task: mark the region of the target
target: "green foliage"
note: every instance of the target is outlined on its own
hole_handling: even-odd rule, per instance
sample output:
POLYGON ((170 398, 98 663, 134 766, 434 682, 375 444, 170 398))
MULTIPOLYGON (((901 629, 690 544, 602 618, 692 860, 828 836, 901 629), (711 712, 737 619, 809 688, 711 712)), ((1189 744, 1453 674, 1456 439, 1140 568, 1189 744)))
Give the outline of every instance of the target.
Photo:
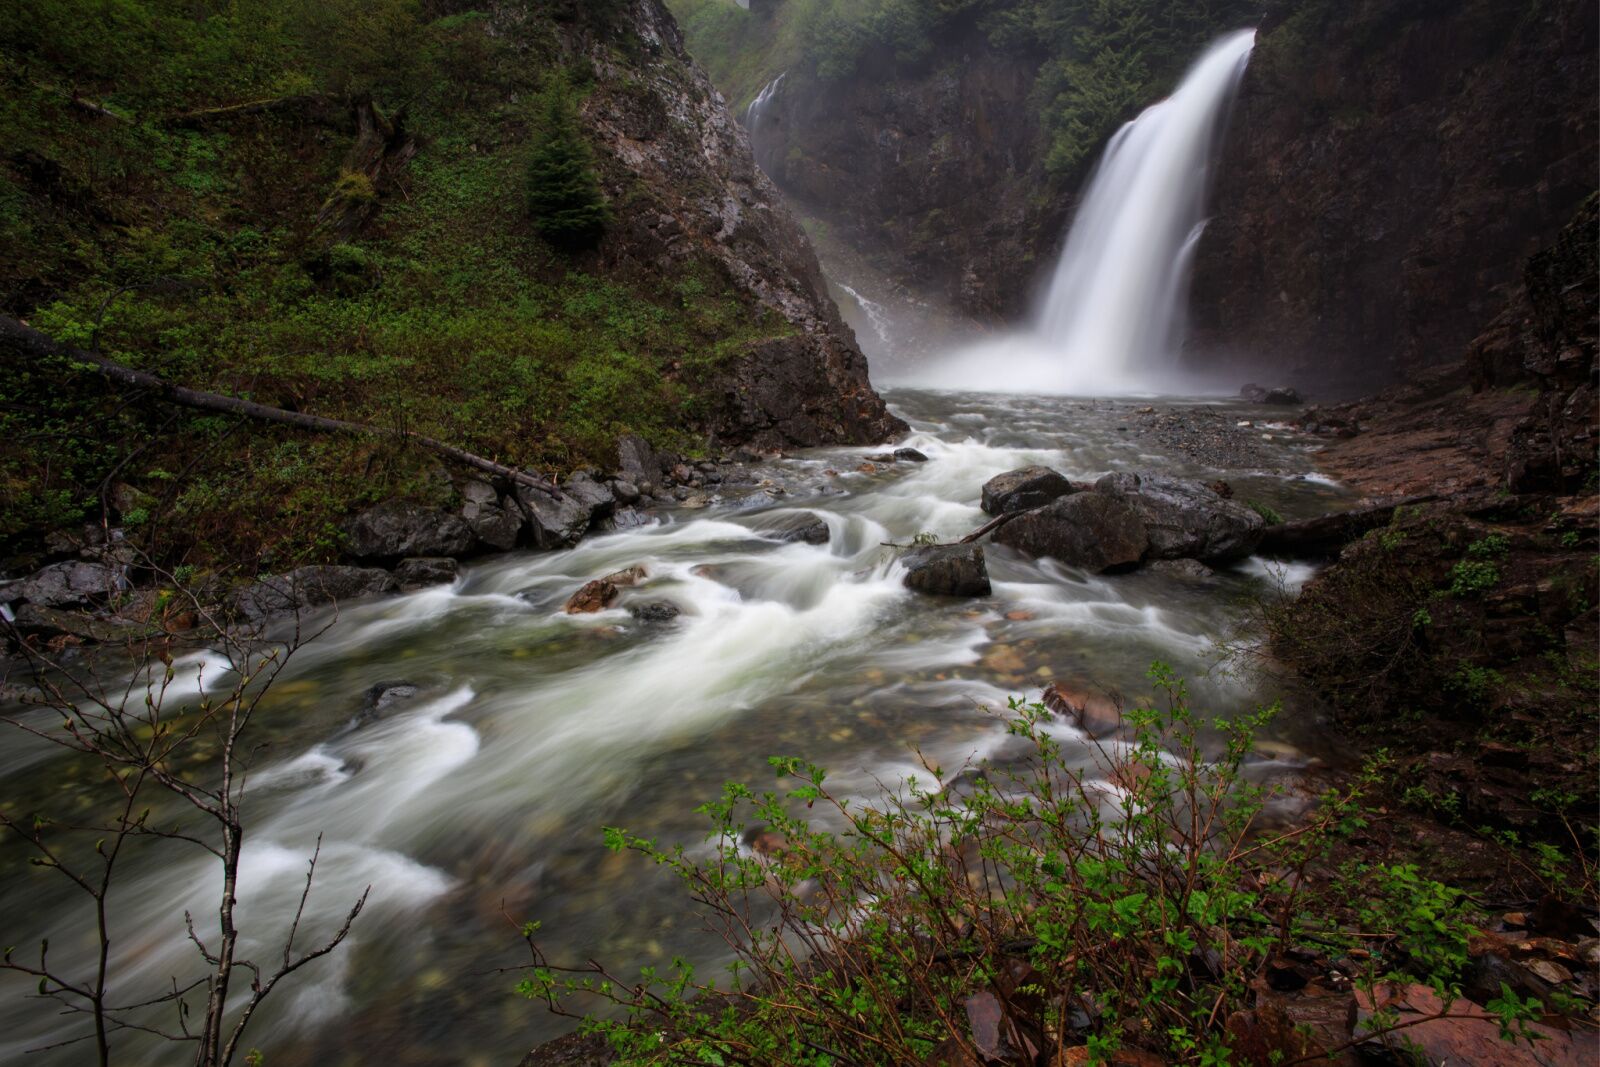
POLYGON ((610 214, 593 165, 592 156, 582 134, 570 88, 564 78, 556 77, 543 93, 540 108, 541 126, 533 141, 527 166, 526 187, 527 205, 535 230, 554 244, 564 247, 582 247, 593 244, 602 235, 610 214))
POLYGON ((1483 559, 1460 560, 1453 566, 1449 576, 1449 594, 1458 597, 1477 596, 1498 584, 1501 576, 1498 566, 1493 562, 1483 559))
POLYGON ((1256 513, 1269 525, 1281 525, 1284 521, 1282 515, 1269 505, 1255 501, 1247 501, 1247 506, 1256 513))
MULTIPOLYGON (((605 847, 637 854, 674 872, 736 954, 726 982, 707 980, 685 959, 625 980, 596 963, 569 969, 544 956, 533 923, 523 929, 534 959, 517 991, 564 1015, 595 999, 608 1009, 583 1025, 606 1036, 626 1064, 899 1064, 925 1062, 946 1040, 966 1048, 970 999, 993 996, 1003 1026, 1032 1036, 1048 1059, 1057 1035, 1105 1054, 1139 1044, 1177 1063, 1230 1063, 1229 1014, 1250 1004, 1252 982, 1269 959, 1306 940, 1335 954, 1361 945, 1374 959, 1362 985, 1396 973, 1450 990, 1465 963, 1466 927, 1460 895, 1406 867, 1349 867, 1336 879, 1306 878, 1340 837, 1364 825, 1356 797, 1378 774, 1372 767, 1348 790, 1326 794, 1304 825, 1291 830, 1260 828, 1274 789, 1255 784, 1245 771, 1256 732, 1276 711, 1262 708, 1237 720, 1208 720, 1191 710, 1184 684, 1159 663, 1150 672, 1161 702, 1127 712, 1132 741, 1086 758, 1063 746, 1044 707, 1012 702, 1009 727, 1029 755, 997 763, 947 769, 932 765, 888 796, 866 804, 835 791, 825 770, 796 757, 771 758, 781 788, 762 792, 734 783, 700 809, 712 823, 706 846, 665 845, 609 826, 605 847), (1094 1002, 1093 1016, 1063 1017, 1061 1005, 1094 1002)), ((1280 1052, 1292 1060, 1314 1051, 1295 1040, 1280 1052)))

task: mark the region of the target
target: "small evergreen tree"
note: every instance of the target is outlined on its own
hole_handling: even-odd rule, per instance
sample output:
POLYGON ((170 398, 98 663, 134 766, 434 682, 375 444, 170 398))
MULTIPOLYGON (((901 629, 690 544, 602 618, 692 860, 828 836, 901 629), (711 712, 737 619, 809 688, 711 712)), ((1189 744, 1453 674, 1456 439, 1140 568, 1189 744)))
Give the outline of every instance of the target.
POLYGON ((568 248, 587 247, 599 239, 611 216, 594 168, 592 155, 582 133, 570 90, 564 79, 557 78, 543 93, 541 121, 527 168, 527 206, 536 231, 552 243, 568 248))

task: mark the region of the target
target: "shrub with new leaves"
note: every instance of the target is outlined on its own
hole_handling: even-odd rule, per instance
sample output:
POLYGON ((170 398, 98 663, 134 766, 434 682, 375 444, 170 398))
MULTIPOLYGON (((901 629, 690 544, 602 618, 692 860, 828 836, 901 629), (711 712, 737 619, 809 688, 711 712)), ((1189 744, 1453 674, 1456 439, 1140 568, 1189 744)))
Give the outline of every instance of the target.
POLYGON ((542 94, 540 128, 536 136, 527 169, 527 205, 535 230, 553 244, 568 248, 588 247, 598 241, 611 215, 594 168, 592 155, 581 129, 570 88, 564 79, 558 78, 542 94))

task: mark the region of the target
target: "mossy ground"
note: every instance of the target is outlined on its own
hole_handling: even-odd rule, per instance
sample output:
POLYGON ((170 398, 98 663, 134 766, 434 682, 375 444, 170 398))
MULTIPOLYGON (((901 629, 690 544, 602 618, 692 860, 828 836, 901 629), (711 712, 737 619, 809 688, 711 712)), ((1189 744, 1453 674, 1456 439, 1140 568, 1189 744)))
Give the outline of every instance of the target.
MULTIPOLYGON (((616 435, 627 431, 692 452, 700 372, 751 339, 779 330, 714 268, 691 258, 672 278, 629 267, 625 255, 569 255, 537 237, 523 202, 527 149, 541 90, 556 72, 597 92, 575 40, 608 17, 604 3, 568 15, 541 9, 516 23, 453 5, 262 0, 218 15, 163 0, 122 0, 106 7, 64 0, 25 0, 0 19, 0 242, 13 251, 0 262, 0 309, 51 335, 187 384, 297 410, 415 430, 505 462, 556 471, 610 458, 616 435), (356 135, 350 104, 366 97, 417 142, 417 155, 383 188, 342 166, 356 135), (331 233, 316 220, 329 197, 377 199, 377 216, 351 235, 331 233), (197 123, 176 119, 196 110, 302 95, 309 103, 197 123)), ((108 392, 69 369, 6 366, 0 377, 0 555, 27 551, 48 528, 98 518, 117 484, 150 494, 141 520, 160 527, 167 561, 285 564, 337 554, 337 522, 359 503, 398 492, 427 497, 442 492, 433 461, 373 440, 327 438, 158 407, 108 392)))

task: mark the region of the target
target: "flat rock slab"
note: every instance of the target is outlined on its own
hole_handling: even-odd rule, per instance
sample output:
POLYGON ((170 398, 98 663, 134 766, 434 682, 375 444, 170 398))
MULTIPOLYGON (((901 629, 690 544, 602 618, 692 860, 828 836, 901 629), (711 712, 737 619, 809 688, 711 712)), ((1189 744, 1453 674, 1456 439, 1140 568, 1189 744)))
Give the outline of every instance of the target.
POLYGON ((1051 557, 1069 565, 1099 572, 1125 569, 1136 565, 1143 559, 1150 540, 1139 512, 1125 499, 1097 492, 1085 492, 1062 497, 1045 506, 1012 519, 993 534, 994 541, 1033 557, 1051 557))

